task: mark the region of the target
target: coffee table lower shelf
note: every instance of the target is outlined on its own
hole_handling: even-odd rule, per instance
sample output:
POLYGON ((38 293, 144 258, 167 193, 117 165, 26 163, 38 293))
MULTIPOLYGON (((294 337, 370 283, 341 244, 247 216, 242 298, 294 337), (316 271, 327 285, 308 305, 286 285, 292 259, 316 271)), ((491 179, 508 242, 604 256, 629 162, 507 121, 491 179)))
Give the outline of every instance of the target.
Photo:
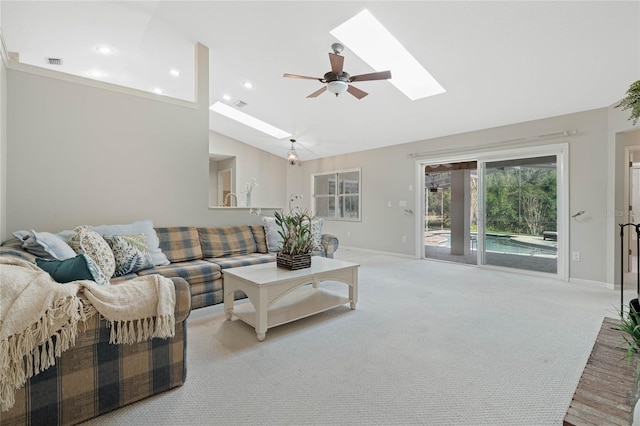
MULTIPOLYGON (((301 288, 287 294, 270 306, 267 312, 267 328, 270 328, 320 313, 339 306, 349 303, 350 301, 348 297, 343 297, 325 289, 309 287, 310 288, 301 288)), ((252 326, 256 327, 256 310, 251 302, 246 302, 234 306, 232 315, 237 317, 252 326)))

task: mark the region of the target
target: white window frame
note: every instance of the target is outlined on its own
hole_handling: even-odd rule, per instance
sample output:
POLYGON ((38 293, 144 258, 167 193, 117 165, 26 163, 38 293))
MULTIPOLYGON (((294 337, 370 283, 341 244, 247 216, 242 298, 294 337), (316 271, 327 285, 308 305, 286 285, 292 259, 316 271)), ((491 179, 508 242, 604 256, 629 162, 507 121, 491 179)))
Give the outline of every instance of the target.
MULTIPOLYGON (((329 220, 355 222, 362 222, 362 173, 361 168, 351 168, 332 171, 315 173, 311 175, 311 194, 312 214, 325 220, 329 220), (335 216, 331 217, 325 216, 317 216, 315 182, 316 177, 321 176, 326 176, 328 175, 335 175, 336 188, 336 192, 333 196, 335 199, 335 216), (358 187, 359 191, 357 193, 341 194, 338 183, 339 182, 338 175, 346 173, 352 173, 357 171, 358 175, 358 187), (340 211, 340 197, 343 197, 347 195, 352 196, 357 195, 358 199, 358 215, 356 218, 346 217, 339 217, 340 211)), ((327 194, 322 194, 321 197, 327 197, 327 194)))

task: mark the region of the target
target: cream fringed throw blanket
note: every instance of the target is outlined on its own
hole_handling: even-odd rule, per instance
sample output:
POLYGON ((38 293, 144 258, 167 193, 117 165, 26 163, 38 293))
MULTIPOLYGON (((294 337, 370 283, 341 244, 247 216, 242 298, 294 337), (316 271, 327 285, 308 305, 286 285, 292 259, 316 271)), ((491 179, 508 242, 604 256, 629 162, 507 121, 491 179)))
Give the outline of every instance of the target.
POLYGON ((7 411, 15 402, 15 390, 23 386, 27 379, 55 364, 55 358, 74 345, 79 323, 85 321, 97 313, 109 321, 111 326, 110 343, 135 343, 155 337, 167 338, 175 336, 175 289, 172 281, 158 275, 150 275, 108 286, 98 286, 95 282, 86 280, 60 284, 32 263, 11 257, 0 257, 0 411, 7 411))

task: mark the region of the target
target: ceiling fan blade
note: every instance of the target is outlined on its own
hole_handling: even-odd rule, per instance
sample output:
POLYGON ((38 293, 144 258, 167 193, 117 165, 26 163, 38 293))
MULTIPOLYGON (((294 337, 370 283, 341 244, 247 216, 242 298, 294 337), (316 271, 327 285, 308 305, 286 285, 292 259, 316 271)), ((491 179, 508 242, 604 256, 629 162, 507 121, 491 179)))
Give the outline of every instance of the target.
POLYGON ((312 98, 316 97, 321 94, 327 90, 326 86, 323 86, 322 88, 318 90, 307 96, 307 98, 312 98))
POLYGON ((321 78, 305 76, 293 74, 284 73, 283 77, 291 78, 306 79, 321 81, 322 83, 322 79, 321 78))
POLYGON ((351 85, 349 85, 347 89, 347 93, 348 92, 358 99, 362 99, 364 97, 368 95, 368 93, 361 90, 351 85))
POLYGON ((343 69, 344 57, 333 53, 329 53, 329 55, 331 66, 332 73, 336 75, 337 76, 341 76, 343 71, 343 69))
POLYGON ((391 78, 391 71, 383 71, 381 72, 377 72, 352 76, 351 76, 349 80, 350 82, 361 81, 382 80, 391 78))

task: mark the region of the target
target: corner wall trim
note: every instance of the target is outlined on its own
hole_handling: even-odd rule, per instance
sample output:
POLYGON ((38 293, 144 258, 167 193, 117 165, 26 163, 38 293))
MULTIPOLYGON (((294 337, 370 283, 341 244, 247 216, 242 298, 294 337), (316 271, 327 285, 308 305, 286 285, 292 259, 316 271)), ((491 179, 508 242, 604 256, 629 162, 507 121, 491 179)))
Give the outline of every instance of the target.
POLYGON ((5 66, 6 67, 10 66, 9 65, 8 53, 1 28, 0 29, 0 55, 5 66))

